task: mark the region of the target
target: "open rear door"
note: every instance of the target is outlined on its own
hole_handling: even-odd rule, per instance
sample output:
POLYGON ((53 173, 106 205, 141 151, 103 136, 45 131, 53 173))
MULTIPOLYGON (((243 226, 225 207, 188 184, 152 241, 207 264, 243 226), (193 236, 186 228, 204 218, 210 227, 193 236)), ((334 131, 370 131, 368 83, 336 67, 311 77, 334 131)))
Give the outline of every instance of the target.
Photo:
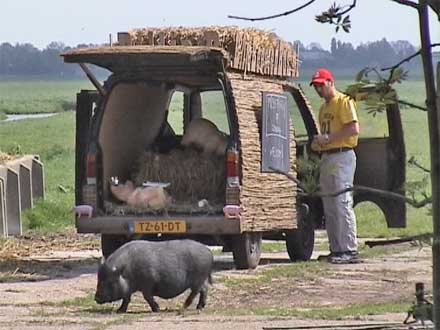
POLYGON ((81 92, 77 94, 76 119, 76 144, 75 175, 75 205, 83 204, 82 187, 86 181, 85 174, 85 163, 86 153, 88 148, 87 144, 89 140, 91 121, 94 110, 100 98, 100 94, 96 91, 88 90, 81 90, 81 92))
MULTIPOLYGON (((365 138, 359 138, 359 143, 356 149, 357 163, 354 184, 383 190, 405 195, 406 165, 406 155, 402 123, 398 105, 389 105, 386 110, 389 135, 385 137, 365 138)), ((363 192, 354 194, 354 200, 355 204, 365 201, 369 201, 375 203, 383 211, 388 227, 393 228, 406 227, 406 205, 404 201, 385 198, 372 193, 365 193, 363 192)), ((311 106, 301 89, 291 84, 285 87, 292 95, 299 109, 309 136, 310 142, 313 137, 318 131, 318 124, 311 106)))
MULTIPOLYGON (((394 192, 400 194, 405 195, 406 166, 406 153, 405 149, 402 124, 399 107, 396 103, 395 105, 389 105, 386 110, 387 116, 389 136, 381 138, 360 138, 358 146, 356 149, 357 161, 357 166, 354 184, 394 192)), ((406 227, 406 203, 402 200, 393 200, 379 196, 373 193, 356 193, 354 200, 355 204, 365 201, 371 201, 378 205, 384 213, 388 226, 392 228, 406 227)))

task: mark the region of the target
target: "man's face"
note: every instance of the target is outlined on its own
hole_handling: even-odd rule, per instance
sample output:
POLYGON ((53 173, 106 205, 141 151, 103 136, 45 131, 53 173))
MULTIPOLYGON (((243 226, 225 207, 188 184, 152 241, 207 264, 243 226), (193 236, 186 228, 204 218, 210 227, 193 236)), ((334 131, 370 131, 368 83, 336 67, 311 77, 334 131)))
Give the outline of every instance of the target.
POLYGON ((327 99, 330 94, 332 86, 332 82, 331 81, 327 81, 323 83, 314 83, 313 85, 318 95, 322 98, 327 99))

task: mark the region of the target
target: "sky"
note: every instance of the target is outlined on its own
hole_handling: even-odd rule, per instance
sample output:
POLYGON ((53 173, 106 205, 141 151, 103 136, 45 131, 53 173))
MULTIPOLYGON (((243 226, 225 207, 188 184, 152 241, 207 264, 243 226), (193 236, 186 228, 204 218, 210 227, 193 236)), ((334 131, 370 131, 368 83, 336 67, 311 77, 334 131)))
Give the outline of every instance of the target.
MULTIPOLYGON (((39 48, 43 48, 53 41, 60 41, 69 46, 85 43, 101 44, 109 41, 109 33, 115 41, 117 32, 127 31, 133 28, 178 26, 195 27, 217 25, 234 25, 242 27, 255 27, 274 32, 286 41, 300 40, 305 45, 318 41, 324 49, 330 49, 330 42, 333 37, 344 42, 350 42, 356 46, 360 44, 385 38, 389 41, 407 40, 416 46, 420 44, 417 12, 412 8, 395 3, 390 0, 357 0, 357 6, 351 14, 352 30, 349 34, 343 32, 335 33, 335 27, 328 24, 320 24, 314 20, 315 15, 327 10, 332 3, 350 4, 352 0, 318 0, 304 10, 285 17, 259 22, 249 22, 227 18, 227 14, 250 17, 260 17, 284 12, 308 2, 308 0, 282 0, 278 1, 238 0, 205 1, 195 0, 164 1, 132 0, 78 0, 74 1, 58 0, 0 0, 0 42, 21 43, 28 42, 39 48)), ((440 23, 431 11, 431 34, 432 42, 440 42, 440 23)))

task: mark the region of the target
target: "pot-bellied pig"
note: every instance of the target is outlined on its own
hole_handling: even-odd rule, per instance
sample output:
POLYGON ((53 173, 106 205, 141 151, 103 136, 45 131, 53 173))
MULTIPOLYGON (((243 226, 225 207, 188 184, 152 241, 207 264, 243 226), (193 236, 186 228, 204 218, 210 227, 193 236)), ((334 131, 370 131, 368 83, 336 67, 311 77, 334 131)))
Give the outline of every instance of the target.
POLYGON ((122 299, 122 304, 116 312, 126 312, 132 293, 141 291, 153 312, 159 311, 159 306, 154 299, 154 295, 166 299, 178 296, 187 289, 192 290, 181 308, 186 309, 192 302, 196 295, 200 294, 197 310, 205 307, 207 296, 208 284, 212 283, 211 274, 213 263, 213 256, 210 250, 202 244, 191 240, 175 240, 156 242, 142 241, 138 240, 126 243, 107 258, 99 267, 97 289, 94 300, 99 304, 116 301, 122 299))
POLYGON ((112 181, 110 188, 113 195, 119 200, 127 203, 127 205, 138 208, 150 208, 154 210, 165 210, 172 204, 172 199, 164 189, 163 187, 135 187, 133 183, 129 179, 124 183, 116 183, 112 181))
POLYGON ((211 121, 202 118, 198 118, 191 121, 189 124, 183 137, 180 144, 186 147, 191 146, 195 146, 203 150, 203 152, 215 154, 219 156, 224 156, 226 149, 228 141, 227 137, 221 132, 217 128, 211 121))

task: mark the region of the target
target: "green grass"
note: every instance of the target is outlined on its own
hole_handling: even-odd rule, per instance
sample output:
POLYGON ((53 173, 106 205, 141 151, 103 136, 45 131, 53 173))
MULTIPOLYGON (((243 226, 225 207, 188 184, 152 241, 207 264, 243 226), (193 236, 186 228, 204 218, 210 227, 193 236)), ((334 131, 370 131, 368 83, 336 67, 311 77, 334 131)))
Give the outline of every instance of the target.
POLYGON ((299 309, 277 308, 265 307, 259 308, 257 307, 246 311, 238 309, 233 311, 233 315, 251 314, 260 316, 283 317, 296 317, 308 319, 333 320, 340 320, 346 318, 354 319, 354 318, 367 315, 379 315, 389 313, 403 313, 408 310, 410 306, 410 302, 398 302, 394 303, 378 304, 351 305, 344 307, 327 307, 317 308, 299 309))
POLYGON ((34 81, 0 81, 0 113, 10 114, 37 113, 45 113, 58 112, 75 109, 76 94, 81 89, 90 89, 93 87, 89 82, 84 80, 72 81, 34 81))
MULTIPOLYGON (((66 226, 73 226, 73 217, 70 211, 74 201, 74 152, 75 120, 74 113, 68 112, 50 118, 0 123, 0 151, 39 154, 45 166, 46 199, 39 202, 33 210, 26 211, 24 219, 25 228, 46 231, 63 230, 66 226)), ((2 113, 28 113, 61 111, 65 109, 60 106, 60 101, 72 105, 75 101, 76 93, 81 89, 92 87, 88 81, 0 81, 0 119, 2 113)), ((418 209, 408 208, 408 227, 404 229, 387 229, 382 213, 373 203, 362 203, 355 209, 358 220, 358 232, 361 237, 383 237, 415 235, 432 231, 432 221, 427 208, 418 209)), ((429 144, 426 113, 417 110, 403 109, 402 113, 407 153, 407 158, 413 156, 423 165, 429 168, 429 144)), ((222 94, 214 93, 202 94, 202 105, 210 111, 204 115, 216 123, 221 130, 227 131, 222 94)), ((362 136, 382 136, 388 134, 382 115, 374 118, 361 107, 359 111, 362 136)), ((424 86, 422 81, 408 81, 399 86, 400 97, 420 105, 424 104, 424 86)), ((183 121, 181 115, 183 104, 183 95, 178 93, 173 98, 170 105, 169 120, 176 132, 181 133, 183 121)), ((305 80, 301 84, 315 111, 319 108, 321 101, 305 80)), ((299 119, 298 111, 290 98, 292 122, 298 136, 304 129, 299 119)), ((425 176, 420 170, 407 166, 407 181, 419 180, 425 176)), ((351 81, 337 81, 338 89, 343 90, 351 81)))
POLYGON ((297 278, 305 279, 310 281, 319 277, 327 275, 328 265, 324 263, 314 262, 309 262, 307 263, 296 263, 277 266, 259 271, 251 278, 247 278, 245 281, 241 278, 222 278, 220 281, 224 283, 226 286, 234 288, 253 287, 256 285, 268 284, 272 283, 274 279, 278 279, 285 278, 293 280, 297 278))
POLYGON ((280 242, 264 242, 261 247, 261 252, 266 253, 286 252, 286 245, 284 241, 280 242))
MULTIPOLYGON (((214 314, 227 315, 251 315, 275 317, 297 317, 306 319, 335 320, 340 320, 348 318, 352 319, 367 315, 380 315, 388 313, 400 313, 403 315, 410 307, 412 302, 409 297, 408 300, 377 304, 355 304, 346 306, 324 307, 320 307, 298 308, 298 309, 282 307, 271 307, 267 306, 242 309, 238 308, 228 309, 220 311, 214 311, 214 314)), ((94 314, 113 314, 116 318, 110 321, 111 324, 137 319, 141 315, 131 314, 122 314, 114 315, 114 306, 105 306, 97 305, 94 300, 92 293, 84 297, 64 301, 60 303, 48 303, 47 306, 62 306, 66 308, 74 308, 81 314, 87 313, 94 314)), ((208 310, 203 313, 209 313, 208 310)))
POLYGON ((0 150, 18 150, 23 154, 38 154, 44 164, 45 180, 45 200, 37 203, 35 208, 25 212, 24 221, 25 228, 51 232, 52 231, 61 231, 67 227, 73 225, 73 216, 70 210, 74 203, 74 162, 75 158, 74 147, 75 128, 74 123, 75 115, 72 111, 48 118, 28 120, 4 123, 0 123, 0 150), (60 189, 60 185, 66 189, 60 189))

